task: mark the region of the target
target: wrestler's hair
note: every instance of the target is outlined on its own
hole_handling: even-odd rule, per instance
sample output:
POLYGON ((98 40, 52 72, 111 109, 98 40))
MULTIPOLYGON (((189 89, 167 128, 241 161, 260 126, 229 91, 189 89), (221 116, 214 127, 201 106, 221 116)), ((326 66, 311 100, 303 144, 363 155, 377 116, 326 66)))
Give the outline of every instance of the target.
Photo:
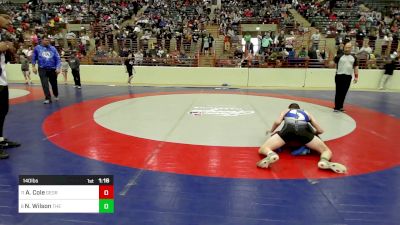
POLYGON ((291 109, 300 109, 300 106, 296 103, 291 103, 288 108, 291 109))

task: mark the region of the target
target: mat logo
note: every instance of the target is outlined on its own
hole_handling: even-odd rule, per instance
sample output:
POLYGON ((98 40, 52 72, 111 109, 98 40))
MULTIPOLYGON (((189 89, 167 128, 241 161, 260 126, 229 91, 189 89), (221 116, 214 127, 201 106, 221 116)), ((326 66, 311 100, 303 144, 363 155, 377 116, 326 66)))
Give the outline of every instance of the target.
POLYGON ((206 115, 217 116, 221 116, 230 117, 239 116, 250 115, 255 113, 255 111, 242 109, 243 108, 235 107, 215 106, 204 106, 200 107, 195 107, 188 113, 194 116, 202 116, 206 115))

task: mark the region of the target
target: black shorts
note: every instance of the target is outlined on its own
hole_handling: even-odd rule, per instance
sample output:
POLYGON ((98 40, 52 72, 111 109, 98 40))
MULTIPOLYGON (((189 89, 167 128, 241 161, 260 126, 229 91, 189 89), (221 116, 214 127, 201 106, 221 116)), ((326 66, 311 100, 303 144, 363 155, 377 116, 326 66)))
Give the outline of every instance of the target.
POLYGON ((288 126, 286 127, 280 131, 277 132, 277 133, 285 142, 286 143, 299 143, 300 145, 304 145, 308 143, 314 138, 315 134, 308 128, 300 128, 296 130, 293 126, 288 126))
POLYGON ((131 68, 132 69, 127 68, 128 74, 129 77, 133 76, 133 69, 131 68))

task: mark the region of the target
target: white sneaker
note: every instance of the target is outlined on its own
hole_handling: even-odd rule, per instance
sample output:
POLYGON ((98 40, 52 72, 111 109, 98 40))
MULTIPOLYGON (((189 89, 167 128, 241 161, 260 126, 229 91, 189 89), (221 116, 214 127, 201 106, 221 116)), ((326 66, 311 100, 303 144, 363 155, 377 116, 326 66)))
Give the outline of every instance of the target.
POLYGON ((330 169, 335 172, 338 173, 345 173, 347 172, 347 168, 343 165, 339 163, 331 162, 330 162, 326 160, 320 160, 318 163, 318 167, 321 169, 330 169))
POLYGON ((271 164, 279 160, 279 156, 275 152, 271 152, 273 153, 270 153, 263 159, 256 163, 257 167, 264 168, 268 168, 269 166, 269 164, 271 164))
POLYGON ((81 86, 77 86, 78 89, 81 89, 81 86))
POLYGON ((50 100, 46 100, 42 103, 45 104, 49 104, 50 102, 50 100))
POLYGON ((56 101, 59 101, 59 98, 58 97, 54 97, 55 102, 56 101))

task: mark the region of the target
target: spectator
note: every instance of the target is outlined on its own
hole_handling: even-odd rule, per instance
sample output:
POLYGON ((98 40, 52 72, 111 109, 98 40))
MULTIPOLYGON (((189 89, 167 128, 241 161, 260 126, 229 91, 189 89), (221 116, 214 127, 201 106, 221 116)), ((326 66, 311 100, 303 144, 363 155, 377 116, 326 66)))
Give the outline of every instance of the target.
POLYGON ((231 43, 230 41, 230 37, 227 35, 225 35, 224 38, 224 52, 226 52, 230 50, 231 43))
POLYGON ((285 34, 283 30, 281 30, 279 34, 275 36, 274 41, 275 48, 276 47, 284 47, 285 45, 285 34))
POLYGON ((368 42, 365 42, 363 46, 363 47, 358 50, 357 55, 357 56, 359 60, 361 69, 362 68, 366 68, 366 63, 368 59, 369 61, 370 55, 371 55, 373 51, 371 47, 369 46, 368 42))
POLYGON ((308 52, 308 56, 311 61, 315 61, 319 58, 318 57, 317 51, 312 48, 310 48, 308 52))
POLYGON ((237 59, 242 59, 243 57, 243 52, 241 48, 239 47, 237 47, 234 53, 234 58, 237 59))
POLYGON ((265 34, 261 41, 261 47, 260 52, 261 54, 265 53, 268 48, 269 48, 273 41, 269 35, 270 34, 265 34))
POLYGON ((291 51, 294 47, 295 41, 295 37, 293 31, 291 31, 290 35, 285 38, 285 47, 286 51, 289 51, 287 52, 291 51))
POLYGON ((369 29, 368 35, 369 43, 372 48, 376 49, 375 43, 376 43, 378 33, 377 32, 377 28, 375 26, 371 26, 369 29))
POLYGON ((69 64, 63 56, 61 59, 61 71, 64 78, 64 84, 67 84, 67 77, 69 66, 69 64))
POLYGON ((29 62, 26 56, 22 53, 20 56, 21 70, 23 74, 25 80, 25 84, 33 84, 30 75, 29 62))
POLYGON ((365 36, 366 36, 365 31, 364 31, 360 29, 359 28, 356 34, 356 43, 357 43, 356 47, 361 48, 363 44, 365 36))
POLYGON ((137 54, 134 54, 134 57, 135 65, 141 65, 143 62, 143 58, 144 58, 143 54, 141 50, 137 50, 139 51, 135 53, 137 54))
POLYGON ((382 46, 382 50, 381 54, 383 58, 384 57, 387 55, 387 50, 389 45, 393 40, 392 34, 390 33, 386 35, 385 35, 383 39, 382 46))
POLYGON ((208 36, 209 48, 212 54, 213 48, 214 39, 213 36, 211 34, 210 32, 208 36))
POLYGON ((245 51, 249 51, 250 50, 251 38, 251 37, 250 33, 246 33, 244 37, 243 38, 245 42, 245 51))
POLYGON ((321 37, 320 32, 319 34, 319 30, 315 30, 317 31, 311 36, 312 47, 315 51, 316 50, 319 48, 319 44, 321 37))
POLYGON ((210 42, 209 41, 209 37, 207 36, 206 35, 203 39, 203 46, 204 54, 207 55, 209 54, 209 46, 210 42))
POLYGON ((367 61, 367 68, 370 69, 376 69, 378 68, 377 63, 376 57, 375 54, 371 54, 370 53, 369 58, 367 61))
POLYGON ((299 58, 303 59, 307 57, 307 55, 308 55, 305 47, 303 47, 298 54, 298 58, 299 58))
POLYGON ((69 65, 71 69, 72 74, 74 79, 74 87, 81 89, 80 69, 80 61, 76 54, 72 54, 69 60, 69 65))
POLYGON ((85 34, 80 37, 81 42, 84 47, 86 53, 87 52, 89 51, 90 43, 90 39, 88 35, 87 34, 86 32, 85 34))

